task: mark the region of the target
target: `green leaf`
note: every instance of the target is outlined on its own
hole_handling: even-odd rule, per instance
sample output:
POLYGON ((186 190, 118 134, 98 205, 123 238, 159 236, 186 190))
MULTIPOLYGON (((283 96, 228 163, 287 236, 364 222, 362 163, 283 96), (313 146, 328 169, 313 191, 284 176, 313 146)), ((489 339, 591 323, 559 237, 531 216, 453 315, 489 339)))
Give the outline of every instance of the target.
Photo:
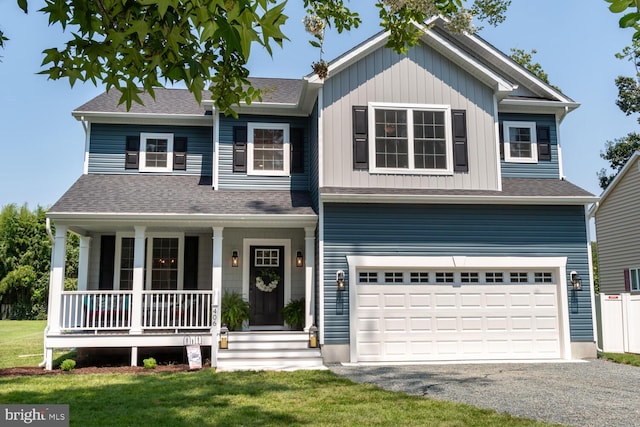
POLYGON ((634 12, 624 15, 619 21, 619 26, 622 28, 626 28, 633 27, 640 19, 640 12, 634 12))
POLYGON ((28 5, 27 0, 17 0, 18 6, 26 13, 28 13, 28 5))
POLYGON ((616 0, 609 6, 609 10, 614 13, 619 13, 624 11, 631 6, 633 0, 616 0))

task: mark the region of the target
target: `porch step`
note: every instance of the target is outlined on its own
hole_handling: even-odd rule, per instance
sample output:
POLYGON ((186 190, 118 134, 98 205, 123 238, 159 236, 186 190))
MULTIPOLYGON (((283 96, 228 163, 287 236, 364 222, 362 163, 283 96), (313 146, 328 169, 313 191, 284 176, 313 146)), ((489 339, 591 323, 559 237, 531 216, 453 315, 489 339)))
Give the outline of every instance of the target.
POLYGON ((250 332, 230 332, 229 337, 229 349, 218 350, 217 369, 221 371, 248 370, 287 370, 310 369, 325 369, 320 350, 316 348, 308 348, 308 335, 302 332, 288 331, 277 332, 265 331, 252 331, 250 332))

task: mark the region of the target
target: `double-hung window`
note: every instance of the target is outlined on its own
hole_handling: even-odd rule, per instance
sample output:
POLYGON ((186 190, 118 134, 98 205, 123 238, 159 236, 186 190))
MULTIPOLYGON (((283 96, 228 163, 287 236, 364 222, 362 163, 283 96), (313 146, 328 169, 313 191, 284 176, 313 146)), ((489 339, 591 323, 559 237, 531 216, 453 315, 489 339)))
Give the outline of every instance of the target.
POLYGON ((247 152, 248 166, 248 174, 256 175, 285 176, 289 175, 290 171, 290 153, 289 124, 273 123, 249 123, 247 126, 248 136, 248 148, 247 152))
POLYGON ((141 133, 140 138, 140 171, 147 172, 170 172, 173 168, 173 147, 174 139, 173 134, 167 133, 141 133))
POLYGON ((537 139, 535 122, 514 122, 504 121, 503 126, 504 139, 505 147, 504 152, 505 162, 522 163, 538 163, 538 158, 537 139))
POLYGON ((374 143, 370 144, 369 161, 373 167, 370 171, 381 173, 444 174, 453 173, 451 122, 451 112, 449 106, 439 105, 400 105, 372 103, 369 112, 369 133, 374 136, 374 143))

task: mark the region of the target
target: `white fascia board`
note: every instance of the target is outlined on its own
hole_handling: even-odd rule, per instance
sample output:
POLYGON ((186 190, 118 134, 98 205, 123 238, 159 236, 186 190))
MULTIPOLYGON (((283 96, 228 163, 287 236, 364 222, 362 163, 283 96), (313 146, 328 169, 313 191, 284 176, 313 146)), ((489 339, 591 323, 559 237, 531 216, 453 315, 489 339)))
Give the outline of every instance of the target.
MULTIPOLYGON (((330 79, 332 74, 340 72, 342 69, 346 68, 367 54, 386 44, 391 32, 387 31, 379 34, 362 43, 362 44, 335 59, 328 64, 328 75, 330 79)), ((321 84, 325 81, 315 73, 305 77, 305 80, 312 84, 321 84)))
POLYGON ((171 114, 132 113, 109 112, 72 111, 72 116, 78 120, 86 120, 92 123, 123 124, 165 124, 181 126, 189 126, 194 125, 201 126, 212 125, 213 120, 211 115, 171 114))
POLYGON ((449 204, 511 204, 534 205, 565 205, 569 204, 582 205, 594 203, 599 199, 595 196, 557 197, 535 197, 513 196, 490 196, 454 195, 446 196, 395 194, 324 194, 320 196, 323 202, 346 203, 382 203, 386 204, 399 203, 405 204, 420 203, 449 204))
POLYGON ((502 112, 544 112, 548 113, 549 108, 555 108, 559 110, 563 110, 567 109, 570 111, 577 109, 580 105, 580 103, 574 102, 566 102, 546 100, 506 98, 499 101, 500 111, 502 112), (538 111, 534 110, 539 109, 538 111))
POLYGON ((437 44, 440 48, 445 50, 453 55, 447 57, 463 67, 466 65, 477 71, 473 74, 486 84, 490 84, 495 91, 502 93, 508 93, 514 91, 518 86, 510 82, 473 58, 447 40, 441 37, 434 32, 421 25, 416 25, 425 32, 422 37, 428 39, 437 44))
POLYGON ((472 35, 467 35, 470 40, 478 45, 487 52, 508 66, 520 76, 554 97, 561 102, 568 103, 574 103, 572 100, 542 81, 498 50, 479 37, 472 35))
POLYGON ((602 203, 604 203, 606 199, 609 195, 632 167, 632 166, 640 156, 640 149, 633 154, 611 183, 607 187, 600 196, 598 201, 593 205, 589 211, 589 217, 592 218, 594 217, 602 203))
POLYGON ((172 214, 166 213, 152 214, 144 213, 140 214, 132 213, 97 213, 81 212, 63 213, 49 212, 46 216, 61 224, 73 225, 80 222, 82 226, 99 225, 107 222, 112 224, 133 223, 143 223, 148 226, 178 226, 183 227, 203 225, 209 227, 213 221, 218 225, 229 227, 233 226, 244 227, 257 225, 268 228, 312 227, 317 224, 318 219, 317 215, 306 215, 286 214, 270 215, 266 214, 254 215, 224 214, 172 214))

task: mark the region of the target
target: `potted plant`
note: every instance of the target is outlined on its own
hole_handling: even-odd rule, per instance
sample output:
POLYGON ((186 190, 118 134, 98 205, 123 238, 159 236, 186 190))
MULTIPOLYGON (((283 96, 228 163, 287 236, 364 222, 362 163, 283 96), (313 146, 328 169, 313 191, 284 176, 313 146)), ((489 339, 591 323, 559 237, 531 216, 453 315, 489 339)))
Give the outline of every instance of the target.
POLYGON ((304 325, 305 317, 304 315, 305 311, 305 301, 304 297, 299 299, 290 301, 283 309, 283 314, 285 322, 294 330, 302 330, 304 325))
POLYGON ((250 306, 248 302, 244 300, 240 294, 233 292, 230 293, 225 290, 221 303, 221 318, 222 324, 225 324, 231 331, 241 328, 244 321, 249 320, 250 310, 250 306))

